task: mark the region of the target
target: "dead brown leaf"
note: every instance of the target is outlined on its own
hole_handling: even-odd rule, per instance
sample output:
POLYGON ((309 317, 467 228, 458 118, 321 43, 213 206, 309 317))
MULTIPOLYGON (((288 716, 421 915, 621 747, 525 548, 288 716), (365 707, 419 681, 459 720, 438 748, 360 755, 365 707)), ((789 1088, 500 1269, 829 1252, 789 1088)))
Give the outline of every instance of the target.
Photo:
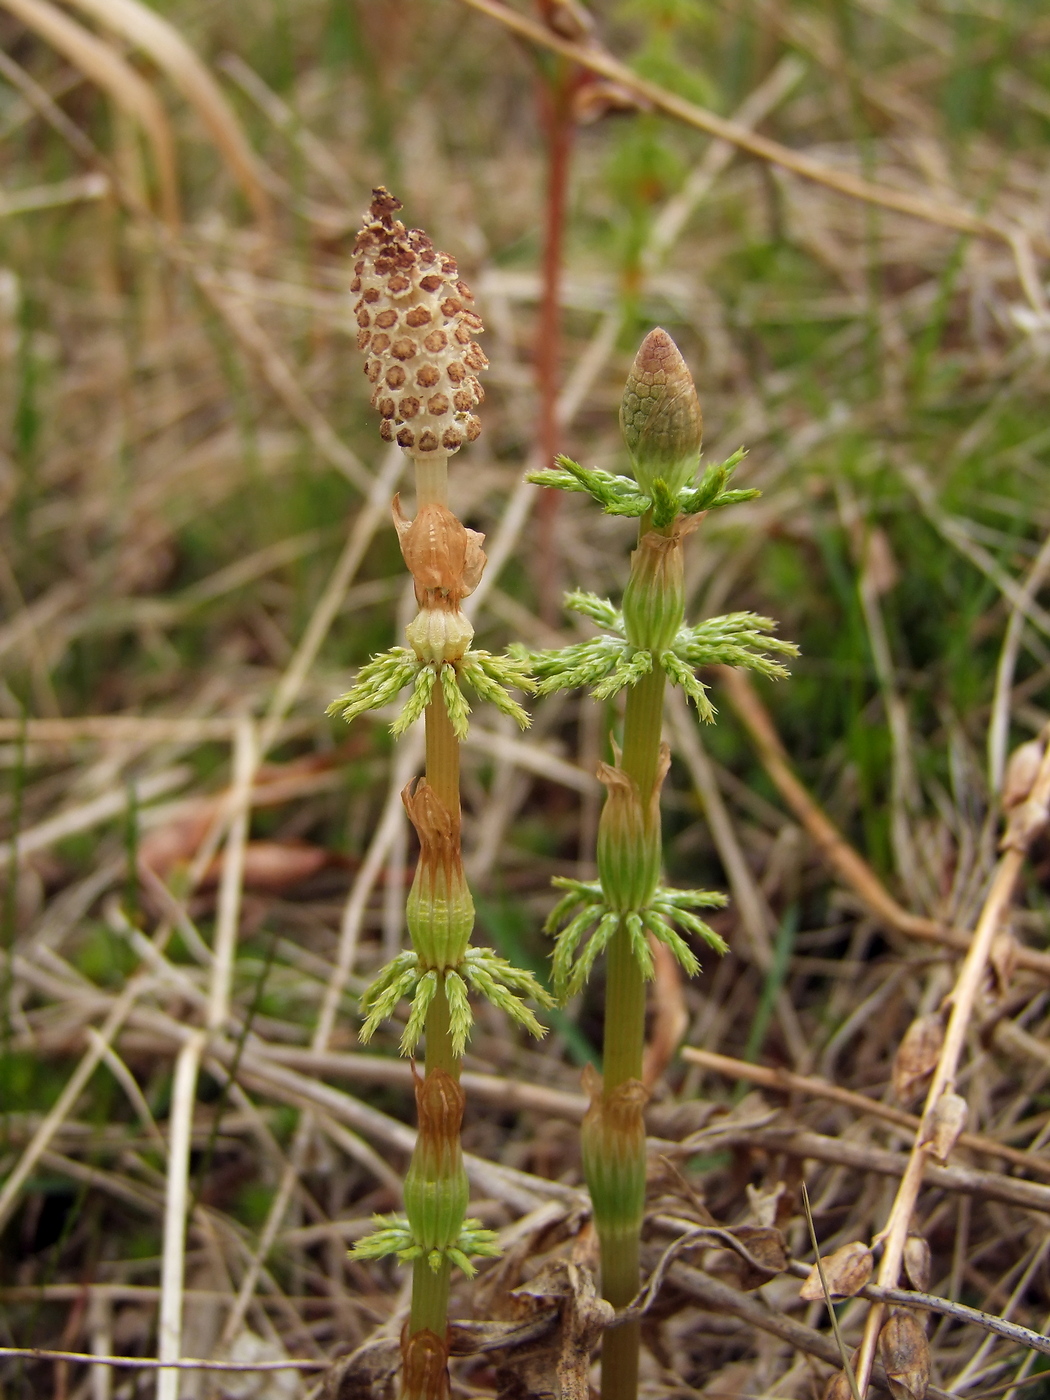
POLYGON ((945 1092, 938 1100, 923 1127, 924 1135, 933 1155, 941 1162, 946 1161, 966 1125, 968 1114, 968 1105, 961 1096, 952 1092, 945 1092))
POLYGON ((894 1059, 892 1077, 894 1092, 899 1102, 907 1106, 917 1101, 922 1095, 937 1063, 944 1039, 944 1024, 942 1016, 935 1012, 916 1018, 905 1033, 894 1059))
POLYGON ((1033 739, 1021 745, 1013 751, 1008 760, 1003 784, 1002 803, 1004 811, 1009 811, 1026 800, 1030 794, 1041 764, 1043 753, 1043 742, 1039 739, 1033 739))
POLYGON ((665 945, 650 937, 650 945, 654 961, 654 1013, 651 1031, 643 1056, 642 1081, 650 1090, 664 1074, 688 1028, 689 1019, 684 1000, 681 971, 674 955, 665 945))
POLYGON ((822 1400, 851 1400, 852 1392, 848 1378, 843 1370, 831 1373, 827 1381, 823 1393, 822 1400))
POLYGON ((560 1315, 559 1323, 543 1341, 527 1350, 515 1350, 496 1370, 499 1400, 589 1400, 589 1374, 592 1352, 615 1314, 610 1304, 598 1295, 592 1272, 560 1258, 549 1262, 534 1279, 517 1289, 510 1295, 518 1304, 522 1318, 532 1318, 556 1304, 560 1315))
POLYGON ((894 1400, 924 1400, 930 1380, 931 1364, 929 1345, 923 1326, 913 1313, 902 1309, 894 1312, 883 1326, 880 1336, 880 1352, 894 1400))
POLYGON ((924 1292, 928 1290, 931 1276, 931 1251, 927 1240, 919 1234, 912 1233, 907 1236, 904 1248, 903 1262, 908 1278, 914 1289, 924 1292))
POLYGON ((771 1226, 757 1225, 744 1225, 731 1228, 729 1232, 744 1246, 755 1263, 736 1256, 741 1269, 739 1287, 744 1291, 750 1291, 769 1281, 771 1275, 784 1271, 787 1266, 787 1253, 784 1237, 780 1230, 771 1226))
POLYGON ((996 935, 988 958, 993 972, 996 994, 1000 999, 1004 998, 1009 990, 1017 966, 1018 940, 1009 929, 1002 929, 996 935))
POLYGON ((323 1393, 324 1400, 393 1400, 397 1389, 397 1378, 401 1363, 401 1348, 398 1338, 385 1336, 366 1343, 347 1357, 336 1362, 328 1373, 323 1393))
POLYGON ((868 535, 864 553, 863 567, 870 585, 876 596, 881 596, 893 589, 900 578, 900 572, 895 560, 890 542, 886 532, 878 527, 874 527, 868 535))
MULTIPOLYGON (((843 1299, 855 1296, 870 1279, 873 1268, 873 1256, 871 1250, 860 1241, 853 1241, 843 1246, 826 1257, 822 1257, 822 1263, 831 1299, 843 1299)), ((820 1301, 825 1298, 818 1269, 815 1263, 802 1285, 800 1296, 805 1301, 820 1301)))
POLYGON ((574 41, 586 41, 594 35, 594 22, 588 11, 575 0, 540 0, 540 12, 545 23, 560 37, 574 41))

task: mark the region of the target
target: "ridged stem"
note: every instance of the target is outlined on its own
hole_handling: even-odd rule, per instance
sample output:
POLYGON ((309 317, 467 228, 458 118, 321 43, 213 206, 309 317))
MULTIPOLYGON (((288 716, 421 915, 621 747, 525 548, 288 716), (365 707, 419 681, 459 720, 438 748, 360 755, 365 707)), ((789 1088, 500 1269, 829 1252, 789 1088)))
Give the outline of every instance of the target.
POLYGON ((659 763, 665 683, 665 672, 658 666, 628 690, 623 735, 623 748, 620 767, 637 782, 643 808, 647 806, 655 784, 659 763))
MULTIPOLYGON (((445 807, 458 815, 460 807, 459 742, 454 733, 442 695, 438 694, 427 707, 425 713, 426 763, 426 779, 445 807)), ((425 1073, 441 1068, 458 1080, 461 1068, 460 1059, 453 1052, 451 1037, 448 1000, 441 984, 428 1011, 425 1030, 425 1073)))
MULTIPOLYGON (((646 986, 626 930, 622 925, 610 942, 608 953, 603 1061, 603 1098, 607 1102, 618 1086, 641 1077, 644 1048, 646 986)), ((620 768, 637 783, 643 808, 647 808, 659 773, 665 674, 658 666, 628 691, 620 768)), ((638 1291, 640 1280, 640 1234, 620 1229, 603 1231, 598 1220, 603 1296, 618 1309, 629 1303, 638 1291)), ((636 1321, 605 1332, 602 1345, 601 1400, 635 1400, 638 1382, 640 1326, 636 1321)), ((636 1150, 644 1157, 644 1137, 640 1137, 636 1150)))
POLYGON ((429 1074, 441 1068, 458 1082, 461 1071, 461 1059, 454 1054, 451 1037, 449 1007, 443 983, 438 988, 428 1011, 425 1026, 425 1073, 429 1074))
POLYGON ((455 735, 439 685, 434 696, 425 709, 425 769, 427 782, 441 802, 455 818, 460 811, 460 766, 459 743, 455 735))
MULTIPOLYGON (((458 819, 460 811, 460 748, 439 687, 425 712, 425 779, 442 805, 458 819)), ((425 1331, 433 1332, 443 1343, 446 1336, 451 1265, 445 1259, 435 1272, 426 1258, 414 1262, 409 1337, 425 1331)), ((448 1000, 443 985, 439 986, 428 1011, 425 1027, 425 1075, 441 1069, 459 1081, 462 1061, 453 1051, 448 1000)), ((415 457, 417 508, 430 504, 447 505, 447 456, 435 455, 415 457)), ((420 1400, 407 1378, 402 1387, 402 1400, 420 1400)))
POLYGON ((417 508, 431 504, 448 505, 448 454, 443 453, 413 455, 417 508))
POLYGON ((429 1329, 443 1339, 446 1333, 451 1267, 446 1259, 435 1273, 426 1258, 414 1261, 412 1296, 409 1327, 411 1333, 429 1329))

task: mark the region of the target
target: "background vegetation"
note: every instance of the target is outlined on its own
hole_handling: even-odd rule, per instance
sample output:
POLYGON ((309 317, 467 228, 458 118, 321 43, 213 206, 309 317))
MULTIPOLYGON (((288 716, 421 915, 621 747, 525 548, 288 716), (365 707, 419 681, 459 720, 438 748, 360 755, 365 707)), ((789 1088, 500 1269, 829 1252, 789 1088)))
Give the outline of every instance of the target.
MULTIPOLYGON (((356 992, 399 939, 408 850, 396 794, 414 768, 411 741, 398 759, 381 724, 332 725, 323 708, 412 615, 387 507, 402 464, 382 452, 355 344, 348 254, 372 185, 384 183, 461 267, 487 325, 484 436, 452 463, 457 513, 488 535, 491 562, 475 616, 481 645, 553 644, 573 628, 556 603, 562 584, 618 594, 632 529, 569 499, 556 511, 520 480, 543 452, 536 328, 553 307, 548 159, 559 148, 567 164, 558 352, 549 336, 541 385, 558 387, 556 446, 584 462, 625 470, 615 411, 634 348, 653 323, 669 329, 695 371, 712 460, 748 445, 738 479, 763 497, 705 526, 690 552, 691 617, 744 607, 772 615, 803 650, 789 682, 757 689, 806 788, 875 870, 868 890, 830 867, 771 778, 764 750, 715 679, 722 722, 708 737, 682 718, 666 803, 671 881, 734 889, 718 925, 734 951, 684 989, 665 971, 654 1022, 654 1136, 669 1141, 731 1118, 735 1135, 699 1139, 658 1182, 679 1217, 777 1221, 800 1259, 810 1250, 796 1195, 802 1161, 761 1136, 770 1121, 735 1076, 670 1057, 674 1041, 810 1073, 894 1104, 890 1064, 906 1027, 950 990, 956 954, 888 917, 879 888, 927 923, 971 929, 994 866, 1004 754, 1046 725, 1050 621, 1039 595, 1050 568, 1048 471, 1050 21, 1036 0, 600 0, 590 35, 567 2, 515 12, 621 60, 649 84, 819 163, 820 181, 716 139, 634 86, 595 79, 460 0, 251 0, 157 5, 158 30, 130 4, 4 0, 0 17, 0 762, 3 766, 0 1342, 156 1357, 167 1178, 179 1113, 173 1066, 191 1025, 210 1027, 195 1106, 182 1104, 190 1150, 184 1356, 302 1357, 318 1368, 208 1380, 230 1395, 310 1394, 327 1360, 399 1329, 397 1274, 349 1264, 344 1251, 375 1209, 395 1209, 411 1089, 389 1030, 372 1058, 355 1052, 356 992), (850 197, 857 180, 905 199, 850 197)), ((592 771, 617 717, 591 701, 539 703, 526 742, 482 712, 465 755, 465 842, 484 935, 506 954, 543 968, 550 875, 589 871, 599 802, 592 771)), ((508 1232, 508 1261, 460 1299, 459 1316, 496 1316, 537 1259, 592 1249, 576 1215, 578 1068, 594 1055, 598 985, 537 1051, 486 1012, 472 1047, 467 1148, 500 1167, 473 1177, 477 1215, 508 1232)), ((921 1197, 920 1224, 933 1249, 932 1290, 1043 1329, 1049 1306, 1044 1209, 941 1185, 921 1197)), ((1005 953, 976 1010, 963 1087, 972 1129, 1037 1154, 1049 1121, 1045 971, 1005 953)), ((648 1331, 650 1394, 811 1394, 828 1367, 742 1321, 701 1312, 680 1278, 648 1331)), ((807 1157, 821 1248, 869 1236, 884 1220, 893 1178, 807 1157)), ((946 1319, 934 1331, 936 1384, 970 1396, 1030 1365, 1016 1346, 946 1319)), ((3 1362, 4 1395, 131 1395, 155 1387, 155 1373, 21 1359, 3 1362)), ((788 1121, 871 1150, 909 1147, 913 1130, 811 1096, 773 1097, 788 1121)), ((1011 926, 1021 944, 1044 948, 1047 852, 1037 846, 1011 926)), ((514 1393, 484 1353, 461 1364, 464 1394, 514 1393)), ((772 1307, 826 1327, 788 1275, 765 1287, 772 1307)), ((972 1160, 1000 1174, 1023 1170, 987 1154, 972 1160)), ((209 1394, 199 1372, 178 1393, 209 1394)))

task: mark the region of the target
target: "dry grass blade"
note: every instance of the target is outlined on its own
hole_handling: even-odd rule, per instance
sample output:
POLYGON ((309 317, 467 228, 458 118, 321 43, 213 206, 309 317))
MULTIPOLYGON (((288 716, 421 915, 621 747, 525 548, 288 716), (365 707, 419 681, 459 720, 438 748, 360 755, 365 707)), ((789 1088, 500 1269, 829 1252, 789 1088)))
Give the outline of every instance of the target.
POLYGON ((395 447, 387 454, 379 471, 374 478, 367 478, 368 493, 365 505, 358 513, 348 540, 311 614, 310 620, 292 658, 280 679, 267 710, 260 737, 260 751, 264 756, 275 742, 283 721, 295 701, 333 623, 350 585, 381 523, 386 519, 390 496, 395 491, 405 464, 404 455, 395 447))
MULTIPOLYGON (((0 56, 0 134, 5 144, 0 315, 0 945, 0 1223, 10 1243, 0 1275, 0 1387, 14 1399, 103 1400, 167 1391, 315 1400, 355 1350, 394 1353, 406 1312, 402 1269, 349 1259, 375 1213, 400 1210, 412 1133, 412 1066, 396 1054, 404 1005, 366 1056, 355 1039, 360 997, 402 938, 412 845, 391 859, 408 771, 393 761, 382 714, 346 733, 322 716, 349 669, 402 638, 397 547, 387 513, 404 457, 367 436, 365 382, 354 359, 350 240, 365 181, 399 175, 409 220, 436 227, 476 292, 493 368, 485 434, 450 469, 457 512, 488 537, 493 563, 469 606, 481 647, 588 640, 588 622, 540 623, 532 553, 533 377, 544 152, 537 123, 516 121, 529 53, 580 83, 574 116, 596 116, 623 67, 622 111, 579 130, 566 225, 558 445, 588 466, 624 470, 614 418, 629 342, 657 321, 682 340, 704 399, 710 460, 750 448, 734 485, 761 489, 735 525, 711 511, 686 581, 690 619, 742 608, 775 617, 802 654, 783 686, 713 681, 729 720, 715 751, 690 714, 672 713, 678 753, 666 784, 668 881, 732 888, 710 923, 731 947, 694 982, 652 987, 658 1088, 650 1104, 646 1392, 801 1398, 836 1372, 830 1400, 851 1400, 831 1324, 801 1262, 761 1274, 755 1231, 798 1242, 804 1177, 833 1302, 851 1354, 872 1304, 916 1313, 943 1388, 970 1397, 998 1384, 1022 1400, 1022 1349, 1044 1361, 1050 1200, 1050 966, 1040 904, 1050 856, 1041 842, 990 956, 939 1145, 971 1114, 948 1161, 924 1166, 901 1287, 856 1286, 923 1123, 917 1114, 940 1054, 896 1056, 909 1022, 946 1023, 950 993, 997 862, 990 802, 1008 749, 1046 725, 1050 663, 1045 139, 1041 68, 1050 20, 1001 7, 853 0, 840 7, 637 5, 587 31, 530 33, 531 0, 433 6, 342 4, 290 7, 175 6, 150 0, 38 0, 151 89, 186 212, 185 235, 162 222, 153 138, 72 60, 0 1, 11 44, 0 56), (685 1014, 696 1046, 667 1060, 685 1014), (743 1253, 720 1229, 748 1218, 743 1253)), ((476 1212, 506 1248, 502 1260, 453 1283, 450 1316, 482 1318, 553 1260, 588 1266, 594 1241, 575 1146, 587 1103, 578 1090, 602 994, 597 986, 533 1047, 479 1013, 464 1074, 466 1163, 476 1212)), ((522 741, 476 702, 463 763, 463 827, 480 937, 510 960, 543 968, 550 876, 593 877, 596 767, 614 711, 546 697, 522 741)), ((453 1326, 453 1393, 509 1391, 522 1341, 557 1355, 557 1307, 542 1299, 538 1322, 453 1326)), ((629 525, 567 497, 553 542, 575 587, 612 595, 629 525)))
POLYGON ((988 731, 988 765, 990 790, 996 794, 1000 792, 1006 767, 1013 681, 1028 609, 1021 604, 1026 601, 1030 605, 1050 574, 1050 537, 1048 535, 1022 584, 1020 596, 1013 600, 996 670, 996 680, 988 731))
POLYGON ((107 1049, 132 1011, 136 1000, 148 989, 145 975, 130 980, 112 1007, 106 1019, 56 1101, 45 1117, 0 1191, 0 1229, 8 1222, 19 1200, 22 1189, 37 1164, 48 1149, 55 1135, 72 1111, 107 1049))
MULTIPOLYGON (((751 947, 752 958, 762 972, 768 974, 774 963, 772 936, 775 929, 775 920, 768 903, 753 876, 691 716, 680 693, 674 690, 668 701, 675 750, 687 767, 699 798, 732 893, 734 905, 751 947)), ((787 992, 782 987, 777 993, 775 1005, 776 1014, 796 1067, 806 1070, 812 1062, 812 1053, 787 992)))
POLYGON ((142 49, 171 80, 195 110, 240 186, 259 221, 268 227, 272 217, 270 201, 260 177, 258 162, 237 118, 205 64, 172 23, 137 0, 67 0, 128 42, 142 49))
MULTIPOLYGON (((206 1032, 198 1030, 192 1032, 176 1057, 170 1116, 168 1168, 165 1209, 160 1309, 158 1329, 158 1359, 162 1364, 180 1359, 183 1318, 186 1231, 189 1200, 189 1168, 193 1117, 200 1064, 206 1042, 206 1032)), ((162 1368, 158 1375, 157 1400, 178 1400, 178 1372, 162 1368)))
MULTIPOLYGON (((311 167, 326 180, 333 191, 342 197, 346 193, 347 176, 326 145, 302 127, 294 112, 259 76, 238 54, 224 54, 217 65, 242 88, 268 117, 275 127, 294 140, 311 167)), ((345 213, 344 217, 348 228, 356 226, 356 216, 345 213)))
POLYGON ((173 249, 176 258, 194 280, 202 293, 221 316, 245 351, 256 364, 267 382, 293 416, 304 428, 320 454, 364 493, 368 494, 372 479, 360 459, 339 437, 303 387, 299 379, 259 322, 249 306, 226 287, 215 270, 184 249, 173 249))
MULTIPOLYGON (((752 1295, 743 1294, 701 1271, 676 1261, 669 1270, 672 1281, 706 1307, 739 1318, 748 1328, 757 1329, 777 1337, 805 1354, 813 1356, 834 1367, 841 1365, 841 1354, 834 1338, 802 1324, 783 1311, 769 1308, 752 1295)), ((945 1391, 931 1385, 928 1394, 936 1400, 950 1400, 945 1391)), ((875 1374, 881 1385, 885 1383, 884 1374, 879 1366, 875 1374)))
POLYGON ((252 790, 258 762, 255 727, 248 718, 242 718, 237 725, 234 749, 233 776, 229 800, 229 835, 225 849, 220 886, 206 1022, 208 1031, 214 1034, 222 1031, 228 1015, 242 895, 245 857, 250 822, 252 790))
MULTIPOLYGON (((176 1062, 171 1106, 158 1348, 160 1360, 177 1360, 181 1352, 190 1153, 198 1076, 209 1038, 220 1034, 228 1014, 241 899, 252 790, 258 759, 254 726, 243 718, 236 728, 233 781, 230 794, 229 833, 225 850, 206 1014, 206 1030, 193 1031, 180 1050, 176 1062)), ((163 1369, 158 1377, 157 1400, 178 1400, 178 1372, 163 1369)))
POLYGON ((816 1234, 806 1183, 801 1182, 801 1196, 812 1248, 814 1253, 815 1264, 826 1308, 831 1321, 836 1344, 839 1351, 843 1372, 847 1379, 852 1400, 860 1400, 860 1393, 850 1357, 842 1336, 816 1234))
POLYGON ((45 0, 2 0, 3 6, 54 48, 109 95, 116 105, 140 125, 148 138, 154 156, 159 184, 162 217, 171 228, 177 227, 180 220, 176 151, 174 138, 166 112, 150 86, 112 46, 102 41, 45 0))
POLYGON ((98 173, 90 173, 85 175, 20 190, 16 193, 0 196, 0 218, 7 218, 33 211, 59 207, 80 202, 102 199, 109 193, 109 183, 105 176, 98 173))
POLYGON ((167 1360, 58 1350, 43 1348, 13 1348, 0 1347, 0 1356, 13 1358, 66 1361, 122 1369, 171 1372, 198 1371, 237 1374, 326 1370, 330 1364, 327 1360, 291 1358, 285 1360, 248 1362, 180 1358, 167 1360))
MULTIPOLYGON (((960 1303, 917 1290, 897 1288, 887 1289, 868 1282, 859 1291, 859 1296, 939 1314, 943 1316, 970 1323, 1041 1354, 1050 1356, 1050 1337, 998 1316, 992 1315, 960 1303)), ((798 1261, 792 1261, 789 1266, 791 1272, 801 1279, 808 1276, 807 1265, 798 1261)))

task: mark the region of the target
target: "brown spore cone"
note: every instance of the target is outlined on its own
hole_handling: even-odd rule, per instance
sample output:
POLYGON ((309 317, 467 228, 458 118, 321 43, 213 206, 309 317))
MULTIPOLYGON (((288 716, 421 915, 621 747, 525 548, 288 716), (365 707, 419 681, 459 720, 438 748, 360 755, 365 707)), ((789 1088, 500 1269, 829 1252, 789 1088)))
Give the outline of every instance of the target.
POLYGON ((474 295, 459 277, 456 259, 437 250, 423 230, 409 229, 395 216, 403 205, 382 186, 373 191, 373 199, 354 247, 355 261, 351 291, 359 295, 353 307, 358 327, 358 346, 366 355, 365 372, 373 388, 371 403, 381 413, 381 436, 415 454, 451 453, 480 434, 480 423, 474 411, 485 397, 477 376, 489 363, 473 337, 484 329, 479 315, 470 307, 474 295))

